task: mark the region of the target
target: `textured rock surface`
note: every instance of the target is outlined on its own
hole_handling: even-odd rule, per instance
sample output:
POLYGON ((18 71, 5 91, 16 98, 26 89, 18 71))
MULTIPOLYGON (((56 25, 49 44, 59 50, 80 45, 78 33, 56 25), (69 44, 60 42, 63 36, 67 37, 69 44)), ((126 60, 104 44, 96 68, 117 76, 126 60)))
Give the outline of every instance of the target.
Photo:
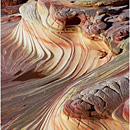
POLYGON ((111 117, 116 108, 117 108, 128 99, 129 95, 129 87, 128 89, 129 84, 128 73, 124 75, 116 78, 108 79, 108 80, 98 84, 94 86, 81 91, 81 92, 74 96, 73 96, 71 100, 67 101, 65 105, 64 106, 64 110, 66 114, 76 117, 89 118, 100 118, 111 117))
POLYGON ((127 1, 116 0, 114 1, 71 1, 39 0, 38 2, 34 1, 29 1, 20 7, 18 6, 8 6, 2 10, 2 20, 1 42, 2 53, 1 57, 2 65, 2 130, 6 129, 10 130, 14 129, 19 130, 24 129, 35 130, 71 130, 94 129, 99 130, 103 129, 114 130, 118 129, 123 130, 128 130, 128 109, 129 103, 128 96, 128 75, 124 74, 128 71, 129 63, 129 26, 128 5, 122 5, 129 2, 127 1), (123 6, 101 6, 103 5, 115 5, 117 2, 123 6), (101 7, 91 7, 93 6, 99 6, 101 7), (20 12, 17 11, 19 7, 20 12))
POLYGON ((25 3, 26 2, 28 1, 26 0, 1 0, 1 8, 4 8, 8 6, 12 6, 25 3))

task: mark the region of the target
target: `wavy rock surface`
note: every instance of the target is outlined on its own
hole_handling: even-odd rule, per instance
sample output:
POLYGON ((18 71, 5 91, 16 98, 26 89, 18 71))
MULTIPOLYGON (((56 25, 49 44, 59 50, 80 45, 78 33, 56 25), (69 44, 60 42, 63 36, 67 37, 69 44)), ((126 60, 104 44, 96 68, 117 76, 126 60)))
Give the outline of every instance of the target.
MULTIPOLYGON (((129 25, 128 6, 126 5, 119 7, 111 7, 91 8, 82 7, 80 10, 78 6, 72 8, 70 4, 63 5, 57 1, 45 1, 39 0, 38 2, 34 1, 29 1, 20 7, 20 11, 21 19, 17 19, 17 16, 13 16, 13 21, 9 15, 8 21, 3 18, 2 27, 2 42, 1 46, 2 50, 2 57, 1 55, 2 63, 2 130, 10 130, 14 129, 18 130, 22 129, 37 130, 44 130, 79 129, 99 129, 107 129, 111 130, 119 128, 123 129, 128 129, 128 115, 128 91, 126 90, 125 96, 120 96, 124 98, 115 106, 106 108, 109 112, 105 115, 102 116, 102 111, 97 109, 97 106, 91 101, 86 100, 87 97, 83 98, 79 93, 79 100, 73 103, 72 98, 68 101, 67 100, 74 94, 90 86, 121 73, 128 71, 128 42, 129 32, 128 23, 129 25), (119 110, 120 112, 119 105, 123 110, 123 118, 120 118, 119 110), (92 116, 87 112, 91 110, 97 116, 92 116), (124 125, 115 120, 121 120, 125 120, 124 125), (83 105, 77 107, 80 111, 76 109, 78 103, 83 105), (81 117, 81 111, 85 117, 81 117)), ((91 98, 101 103, 104 98, 103 96, 98 100, 95 93, 91 98)), ((109 97, 113 91, 109 86, 108 90, 110 93, 109 97)), ((97 90, 97 85, 92 87, 97 90)), ((100 87, 102 93, 104 88, 100 87)), ((104 101, 109 103, 110 99, 104 101)), ((124 89, 122 84, 120 89, 124 89)), ((117 99, 112 102, 117 102, 117 99)), ((128 90, 128 83, 126 87, 128 90)), ((114 99, 118 98, 113 96, 114 99)))

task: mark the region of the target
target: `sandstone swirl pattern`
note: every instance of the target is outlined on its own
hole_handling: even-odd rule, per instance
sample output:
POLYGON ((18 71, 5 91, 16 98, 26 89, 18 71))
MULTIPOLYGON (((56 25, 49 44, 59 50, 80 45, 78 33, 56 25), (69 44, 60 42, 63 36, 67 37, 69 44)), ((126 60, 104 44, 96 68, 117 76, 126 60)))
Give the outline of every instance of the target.
MULTIPOLYGON (((14 129, 18 130, 22 129, 37 130, 50 130, 57 129, 55 130, 68 129, 70 130, 75 129, 94 129, 95 125, 99 129, 109 129, 109 123, 113 123, 113 127, 110 129, 121 127, 121 129, 127 129, 128 127, 127 123, 122 125, 111 118, 99 119, 94 121, 92 120, 83 119, 84 122, 81 121, 81 117, 75 118, 72 113, 72 117, 67 117, 67 109, 63 111, 63 106, 66 100, 75 93, 95 83, 106 79, 128 70, 128 42, 127 40, 122 43, 123 40, 128 38, 128 17, 123 15, 123 19, 121 16, 117 18, 117 14, 127 14, 128 10, 128 6, 127 5, 120 7, 102 9, 94 8, 87 8, 80 9, 53 3, 39 0, 38 2, 34 1, 29 1, 20 7, 20 12, 22 17, 20 21, 8 22, 2 23, 2 67, 2 130, 10 130, 14 129), (114 43, 109 38, 114 36, 114 43), (102 11, 105 16, 99 15, 102 11), (110 20, 116 17, 115 22, 110 20), (116 23, 109 27, 111 22, 116 23), (114 33, 112 29, 114 25, 115 31, 114 33), (120 23, 123 27, 119 27, 120 23), (70 83, 74 83, 71 86, 70 83), (80 76, 81 78, 77 80, 80 76)), ((128 99, 128 95, 123 101, 123 103, 128 99)))

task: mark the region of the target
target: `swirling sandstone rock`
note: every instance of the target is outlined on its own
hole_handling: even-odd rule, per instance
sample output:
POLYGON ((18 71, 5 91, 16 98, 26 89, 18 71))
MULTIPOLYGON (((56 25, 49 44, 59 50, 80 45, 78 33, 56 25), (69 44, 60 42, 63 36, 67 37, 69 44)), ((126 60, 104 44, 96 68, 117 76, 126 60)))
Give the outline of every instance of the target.
POLYGON ((6 17, 2 17, 2 41, 1 46, 2 50, 2 54, 1 58, 2 62, 2 130, 6 129, 10 130, 14 129, 18 130, 22 129, 37 130, 60 130, 95 129, 93 130, 107 129, 111 130, 116 129, 128 129, 128 75, 124 73, 128 72, 129 60, 129 52, 128 48, 129 44, 129 30, 128 1, 114 0, 116 1, 70 1, 40 0, 38 1, 29 1, 20 7, 20 14, 10 15, 6 17), (122 6, 115 7, 117 4, 122 6), (93 6, 100 6, 102 7, 91 7, 93 6), (110 5, 108 6, 102 6, 103 5, 110 5))

